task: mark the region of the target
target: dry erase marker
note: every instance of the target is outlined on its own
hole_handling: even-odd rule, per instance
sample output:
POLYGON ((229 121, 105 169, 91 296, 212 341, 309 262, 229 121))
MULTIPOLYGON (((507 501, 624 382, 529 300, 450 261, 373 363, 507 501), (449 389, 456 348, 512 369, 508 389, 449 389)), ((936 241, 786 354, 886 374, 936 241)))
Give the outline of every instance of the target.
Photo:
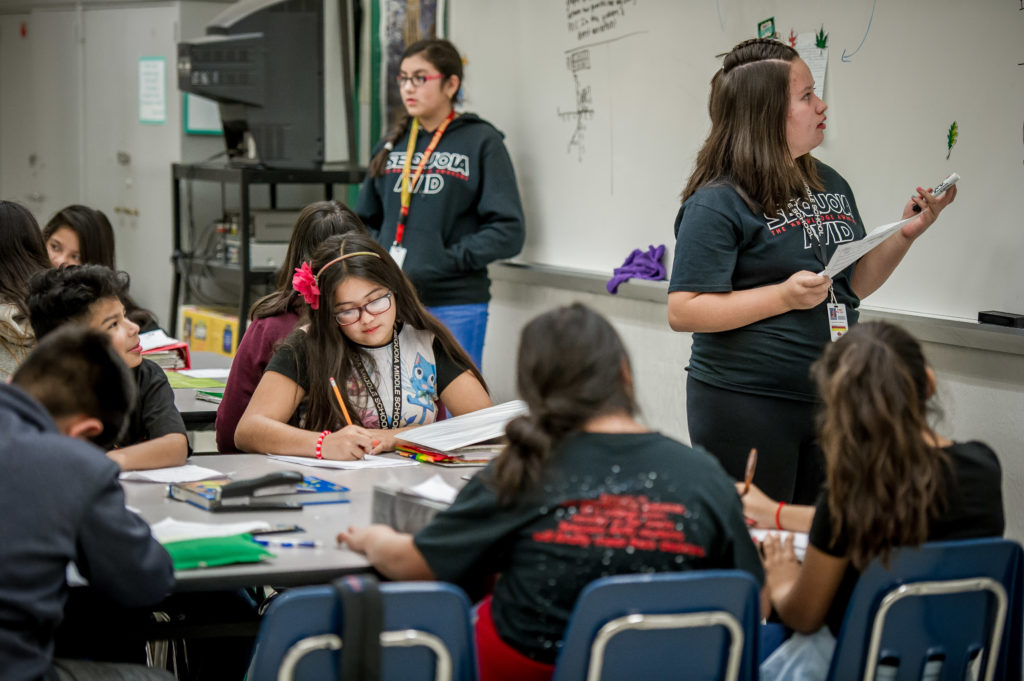
MULTIPOLYGON (((955 185, 960 178, 960 177, 956 172, 952 173, 944 180, 931 192, 934 197, 938 197, 954 185, 955 185)), ((914 204, 912 208, 914 212, 920 212, 921 208, 919 204, 914 204)))
POLYGON ((283 548, 321 548, 324 543, 318 540, 291 541, 272 539, 253 539, 254 542, 263 546, 283 548))

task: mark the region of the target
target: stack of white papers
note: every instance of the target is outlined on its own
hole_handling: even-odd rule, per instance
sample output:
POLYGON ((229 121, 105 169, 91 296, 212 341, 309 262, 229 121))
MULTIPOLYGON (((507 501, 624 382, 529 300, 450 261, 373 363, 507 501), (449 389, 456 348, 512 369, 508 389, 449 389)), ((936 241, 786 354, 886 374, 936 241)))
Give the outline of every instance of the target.
POLYGON ((515 400, 487 408, 423 426, 402 433, 397 439, 442 452, 453 452, 460 448, 503 436, 507 424, 513 419, 526 414, 528 410, 525 402, 515 400))

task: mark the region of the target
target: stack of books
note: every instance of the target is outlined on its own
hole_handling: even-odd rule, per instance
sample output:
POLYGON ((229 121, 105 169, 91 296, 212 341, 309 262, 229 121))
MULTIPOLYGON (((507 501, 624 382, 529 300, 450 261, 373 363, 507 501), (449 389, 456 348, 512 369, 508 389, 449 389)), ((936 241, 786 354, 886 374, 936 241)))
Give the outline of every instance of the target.
POLYGON ((160 329, 139 334, 143 357, 154 362, 164 370, 177 370, 191 368, 188 344, 168 336, 160 329))

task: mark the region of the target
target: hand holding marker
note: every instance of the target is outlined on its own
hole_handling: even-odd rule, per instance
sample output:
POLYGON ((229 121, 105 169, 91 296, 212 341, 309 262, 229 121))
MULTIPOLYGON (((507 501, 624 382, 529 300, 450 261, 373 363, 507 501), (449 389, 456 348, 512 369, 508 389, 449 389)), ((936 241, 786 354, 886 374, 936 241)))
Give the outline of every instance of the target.
MULTIPOLYGON (((951 187, 956 184, 960 177, 956 172, 952 173, 944 180, 931 192, 934 197, 938 197, 951 187)), ((915 203, 912 209, 915 212, 921 212, 921 206, 915 203)))

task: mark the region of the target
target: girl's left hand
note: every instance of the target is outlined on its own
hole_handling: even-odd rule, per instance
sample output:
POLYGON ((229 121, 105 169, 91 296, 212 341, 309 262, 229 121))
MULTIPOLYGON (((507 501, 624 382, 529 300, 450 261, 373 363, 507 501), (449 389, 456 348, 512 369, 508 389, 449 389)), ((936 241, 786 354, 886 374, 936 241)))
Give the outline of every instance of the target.
POLYGON ((906 205, 903 214, 903 220, 914 215, 914 205, 919 206, 921 210, 917 219, 902 227, 901 232, 903 236, 911 240, 915 239, 926 231, 936 220, 943 209, 955 200, 958 188, 954 185, 939 197, 935 197, 927 190, 917 186, 918 195, 911 198, 906 205))
POLYGON ((372 528, 372 526, 368 527, 358 528, 350 525, 346 531, 339 532, 336 539, 339 544, 343 543, 351 550, 357 553, 366 554, 366 542, 372 528))
POLYGON ((378 454, 395 451, 397 437, 403 432, 410 429, 410 426, 397 429, 368 429, 373 438, 374 444, 371 454, 378 454))
POLYGON ((796 581, 800 571, 800 565, 793 549, 793 537, 790 533, 784 540, 774 533, 769 533, 761 543, 765 576, 765 581, 774 602, 782 598, 784 594, 796 581))

